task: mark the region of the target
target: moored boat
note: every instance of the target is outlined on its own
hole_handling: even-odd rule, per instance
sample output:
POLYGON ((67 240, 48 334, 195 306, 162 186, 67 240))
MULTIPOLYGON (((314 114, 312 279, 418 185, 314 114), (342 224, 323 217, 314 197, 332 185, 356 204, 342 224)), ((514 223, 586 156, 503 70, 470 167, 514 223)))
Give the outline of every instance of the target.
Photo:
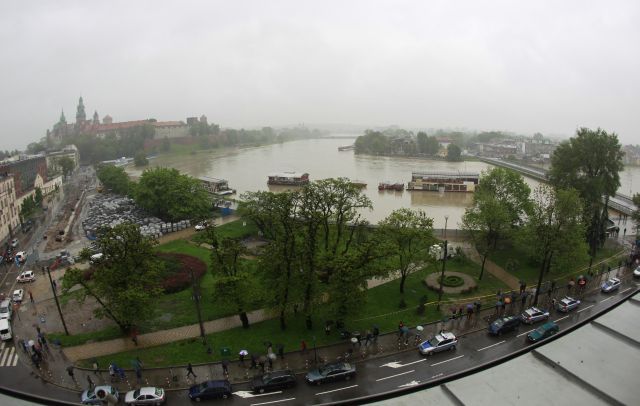
POLYGON ((309 173, 287 172, 281 172, 277 173, 273 173, 268 175, 268 185, 277 185, 300 186, 305 185, 309 183, 309 173))

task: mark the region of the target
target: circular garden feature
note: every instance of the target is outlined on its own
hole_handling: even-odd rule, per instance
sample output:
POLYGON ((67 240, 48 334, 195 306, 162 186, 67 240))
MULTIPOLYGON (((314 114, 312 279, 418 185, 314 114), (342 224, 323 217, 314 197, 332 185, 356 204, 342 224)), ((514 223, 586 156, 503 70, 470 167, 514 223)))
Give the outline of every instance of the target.
POLYGON ((455 287, 462 286, 465 282, 463 278, 457 275, 445 274, 445 275, 442 282, 443 286, 448 287, 455 287))
MULTIPOLYGON (((446 271, 444 274, 443 287, 443 292, 451 294, 467 293, 477 289, 477 284, 472 276, 459 272, 446 271)), ((425 282, 428 288, 437 292, 440 288, 440 272, 434 272, 425 277, 425 282)))

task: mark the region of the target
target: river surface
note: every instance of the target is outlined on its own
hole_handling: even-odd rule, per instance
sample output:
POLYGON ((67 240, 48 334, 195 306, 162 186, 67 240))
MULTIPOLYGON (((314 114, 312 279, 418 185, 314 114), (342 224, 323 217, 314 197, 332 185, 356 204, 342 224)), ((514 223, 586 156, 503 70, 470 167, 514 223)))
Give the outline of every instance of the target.
MULTIPOLYGON (((434 228, 458 228, 466 207, 470 205, 474 196, 470 193, 447 193, 416 191, 378 191, 377 184, 384 181, 408 183, 411 179, 411 173, 417 171, 455 171, 482 172, 491 166, 482 162, 451 162, 422 159, 355 155, 353 151, 338 151, 338 147, 353 144, 355 137, 302 140, 258 147, 223 150, 201 151, 194 155, 162 155, 150 161, 151 166, 171 167, 194 177, 206 176, 227 179, 230 187, 238 191, 238 196, 244 192, 263 190, 280 191, 286 188, 266 185, 268 173, 286 171, 307 172, 312 180, 336 177, 344 177, 367 182, 367 187, 362 191, 371 199, 374 209, 363 213, 364 217, 372 223, 378 223, 395 209, 404 207, 423 210, 434 219, 434 228)), ((628 194, 630 185, 636 193, 640 192, 640 168, 634 167, 632 171, 621 174, 621 192, 628 194)), ((133 176, 140 176, 141 170, 129 166, 126 171, 133 176)), ((539 185, 537 181, 524 177, 532 189, 539 185)))

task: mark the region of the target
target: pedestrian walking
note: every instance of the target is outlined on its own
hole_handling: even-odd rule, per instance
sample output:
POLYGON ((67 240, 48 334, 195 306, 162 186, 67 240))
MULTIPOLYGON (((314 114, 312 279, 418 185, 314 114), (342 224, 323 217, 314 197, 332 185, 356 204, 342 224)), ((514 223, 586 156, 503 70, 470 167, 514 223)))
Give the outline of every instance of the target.
POLYGON ((373 336, 370 330, 368 330, 366 331, 365 342, 365 347, 367 347, 369 346, 371 341, 373 337, 373 336))
POLYGON ((281 360, 284 360, 284 345, 280 344, 277 346, 278 354, 281 360))
POLYGON ((89 387, 90 391, 94 386, 94 383, 91 378, 90 375, 87 375, 87 380, 89 387))
POLYGON ((228 368, 229 362, 227 359, 223 359, 222 362, 223 375, 228 376, 229 374, 228 368))
POLYGON ((33 295, 30 289, 28 292, 29 294, 31 304, 32 303, 34 303, 34 300, 33 295))
POLYGON ((144 365, 140 358, 138 357, 136 357, 136 360, 137 364, 141 370, 144 366, 144 365))
POLYGON ((67 368, 67 372, 71 379, 75 382, 76 382, 73 369, 73 366, 68 366, 67 368))
POLYGON ((92 362, 92 366, 94 374, 98 375, 99 369, 99 365, 97 359, 94 358, 92 362))
POLYGON ((25 340, 21 339, 20 342, 22 348, 25 353, 29 353, 28 352, 27 346, 25 340))
POLYGON ((36 353, 33 353, 31 356, 31 358, 32 362, 37 369, 39 369, 40 365, 39 366, 40 360, 36 353))
POLYGON ((373 335, 373 342, 376 343, 379 335, 379 328, 376 324, 375 326, 374 324, 372 333, 373 335))
POLYGON ((187 378, 191 375, 193 375, 194 379, 198 377, 197 376, 193 371, 192 364, 190 363, 189 362, 186 368, 187 372, 186 378, 187 376, 187 378))
POLYGON ((269 369, 272 370, 273 370, 273 358, 270 356, 268 356, 267 359, 269 365, 269 369))
POLYGON ((140 382, 142 379, 142 372, 141 368, 135 368, 135 372, 137 381, 140 382))
POLYGON ((134 327, 131 332, 131 339, 135 346, 138 346, 137 331, 134 327))
MULTIPOLYGON (((109 374, 112 382, 115 380, 116 376, 116 369, 114 364, 112 363, 111 363, 108 368, 109 374)), ((97 363, 96 364, 97 366, 97 363)))
POLYGON ((301 350, 302 354, 306 354, 307 349, 307 345, 305 341, 306 340, 301 340, 301 350))
POLYGON ((266 357, 262 356, 261 355, 258 361, 258 365, 259 365, 262 372, 263 374, 265 371, 265 367, 266 357))
POLYGON ((253 353, 251 356, 251 364, 250 369, 257 369, 257 358, 253 353))
POLYGON ((239 360, 240 364, 244 366, 245 364, 244 365, 245 354, 245 350, 241 350, 239 353, 239 360))

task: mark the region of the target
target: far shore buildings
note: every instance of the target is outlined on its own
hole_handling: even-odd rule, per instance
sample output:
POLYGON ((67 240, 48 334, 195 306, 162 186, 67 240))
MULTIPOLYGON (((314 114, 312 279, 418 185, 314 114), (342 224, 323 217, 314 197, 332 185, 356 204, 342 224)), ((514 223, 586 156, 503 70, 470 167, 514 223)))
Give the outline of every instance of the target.
POLYGON ((81 134, 90 134, 102 138, 112 135, 121 136, 125 131, 150 124, 155 130, 155 139, 174 138, 182 138, 189 136, 189 128, 196 123, 203 123, 207 124, 207 117, 203 115, 198 119, 197 117, 188 117, 186 122, 182 121, 158 121, 154 119, 149 119, 119 122, 114 122, 113 118, 109 115, 105 115, 101 122, 97 111, 95 111, 91 119, 86 118, 85 108, 83 98, 80 96, 77 108, 75 123, 68 123, 63 110, 57 123, 53 126, 52 130, 47 130, 47 137, 56 144, 66 137, 81 134))

